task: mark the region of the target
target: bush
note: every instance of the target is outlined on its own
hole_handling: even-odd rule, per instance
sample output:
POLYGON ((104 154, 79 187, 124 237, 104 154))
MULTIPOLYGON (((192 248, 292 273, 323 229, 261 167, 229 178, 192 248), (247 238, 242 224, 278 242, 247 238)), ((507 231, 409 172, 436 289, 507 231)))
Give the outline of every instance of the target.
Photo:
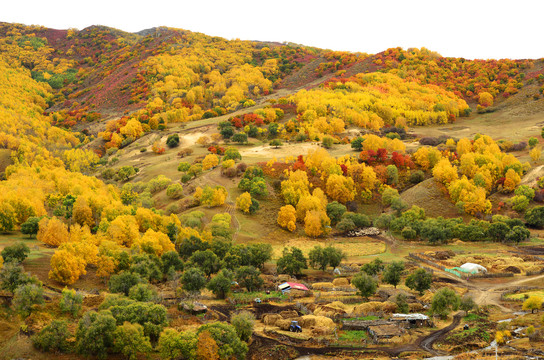
POLYGON ((68 350, 68 344, 67 340, 70 336, 66 322, 61 320, 53 320, 49 325, 44 328, 37 334, 31 338, 34 347, 41 351, 48 352, 64 352, 68 350))
POLYGON ((59 305, 61 311, 66 312, 71 314, 75 317, 78 314, 82 307, 83 295, 79 293, 72 289, 72 290, 65 288, 62 292, 62 296, 59 305))
POLYGON ((409 227, 404 227, 401 233, 404 239, 409 240, 415 240, 417 236, 417 234, 416 230, 415 230, 408 226, 409 227))
POLYGON ((168 136, 166 143, 167 146, 171 148, 173 148, 179 146, 179 142, 180 140, 178 134, 175 134, 168 136))
POLYGON ((532 148, 536 146, 539 142, 537 138, 531 137, 528 141, 529 146, 532 148))
POLYGON ((189 174, 183 174, 181 178, 181 182, 186 183, 192 179, 192 176, 189 174))
POLYGON ((143 302, 147 302, 152 300, 156 295, 156 293, 150 285, 148 284, 139 283, 130 288, 129 293, 129 298, 136 301, 143 302))
POLYGON ((13 303, 17 312, 23 316, 27 317, 31 313, 33 305, 40 304, 44 303, 43 291, 43 287, 33 284, 20 285, 15 291, 13 299, 13 303))
POLYGON ((182 197, 183 195, 183 189, 182 185, 178 183, 174 183, 174 184, 169 185, 167 189, 166 194, 169 198, 176 199, 178 199, 182 197))
POLYGON ((12 245, 6 247, 2 250, 1 255, 5 263, 6 262, 11 262, 20 263, 25 260, 28 255, 30 251, 29 247, 25 244, 21 242, 19 242, 12 245))
POLYGON ((251 338, 255 321, 255 316, 251 313, 247 311, 243 311, 231 317, 231 323, 234 327, 237 334, 240 339, 247 342, 251 338))
POLYGON ((122 293, 126 296, 128 296, 130 288, 139 283, 143 281, 142 280, 139 275, 124 271, 116 275, 112 275, 109 281, 109 291, 113 293, 122 293))
POLYGON ((411 173, 410 178, 410 182, 413 184, 417 184, 421 182, 425 179, 425 175, 423 171, 419 170, 416 171, 411 173))
POLYGON ((324 136, 322 140, 322 146, 328 149, 331 148, 334 143, 334 138, 330 136, 324 136))
POLYGON ((185 162, 180 162, 177 169, 179 171, 184 172, 188 171, 191 166, 189 163, 185 162))

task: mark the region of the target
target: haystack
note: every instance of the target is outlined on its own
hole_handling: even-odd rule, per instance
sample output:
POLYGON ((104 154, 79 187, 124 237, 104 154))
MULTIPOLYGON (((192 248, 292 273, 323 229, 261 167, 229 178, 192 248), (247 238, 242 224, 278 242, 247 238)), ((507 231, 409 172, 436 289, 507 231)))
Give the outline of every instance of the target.
POLYGON ((312 284, 312 288, 316 290, 326 291, 331 289, 334 288, 334 284, 331 282, 318 282, 312 284))
POLYGON ((262 321, 265 325, 269 325, 272 326, 276 325, 277 321, 279 320, 283 320, 283 317, 279 314, 267 314, 263 316, 262 321))
POLYGON ((329 317, 333 317, 347 313, 347 306, 341 302, 337 301, 334 302, 326 305, 321 305, 317 306, 313 313, 316 315, 329 317))
POLYGON ((279 327, 280 329, 285 331, 289 330, 289 328, 293 319, 279 319, 275 324, 275 326, 279 327))
POLYGON ((397 306, 394 302, 387 301, 383 302, 369 302, 358 305, 354 307, 353 314, 361 314, 365 315, 371 313, 383 312, 384 313, 392 313, 396 311, 397 306))
POLYGON ((332 283, 336 287, 349 287, 350 283, 348 279, 346 278, 335 278, 332 283))
POLYGON ((309 315, 305 315, 300 318, 299 323, 303 329, 308 328, 323 328, 334 329, 336 326, 333 320, 327 317, 321 316, 309 315))
POLYGON ((280 315, 283 319, 288 319, 295 318, 299 316, 297 312, 298 311, 292 310, 284 310, 279 313, 280 315))

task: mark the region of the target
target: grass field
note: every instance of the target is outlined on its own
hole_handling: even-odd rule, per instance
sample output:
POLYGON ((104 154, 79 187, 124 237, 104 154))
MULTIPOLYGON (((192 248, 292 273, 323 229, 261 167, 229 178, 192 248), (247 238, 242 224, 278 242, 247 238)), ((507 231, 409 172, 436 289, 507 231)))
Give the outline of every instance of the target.
POLYGON ((544 299, 544 290, 533 290, 535 291, 530 291, 519 293, 514 294, 510 294, 505 297, 508 299, 524 299, 527 295, 528 297, 532 296, 536 296, 541 298, 544 299))

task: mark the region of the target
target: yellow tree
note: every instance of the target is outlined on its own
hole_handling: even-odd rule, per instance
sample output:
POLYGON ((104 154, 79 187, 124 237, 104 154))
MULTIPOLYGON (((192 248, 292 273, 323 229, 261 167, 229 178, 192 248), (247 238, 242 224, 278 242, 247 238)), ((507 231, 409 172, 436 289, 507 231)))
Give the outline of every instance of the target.
POLYGON ((167 235, 161 232, 150 229, 145 232, 145 234, 140 238, 135 240, 133 247, 136 247, 147 253, 153 253, 160 257, 164 253, 175 250, 174 244, 172 243, 167 235))
POLYGON ((543 300, 541 297, 537 296, 531 296, 525 300, 522 306, 523 311, 524 310, 531 310, 531 314, 532 312, 533 314, 536 309, 537 311, 542 308, 543 300))
POLYGON ((481 105, 483 107, 488 107, 493 105, 493 96, 488 92, 482 92, 480 93, 479 94, 479 105, 481 105))
POLYGON ((209 154, 203 159, 202 164, 202 168, 203 170, 207 170, 215 167, 219 164, 219 160, 216 154, 209 154))
POLYGON ((37 236, 38 240, 43 242, 48 245, 53 246, 58 246, 68 241, 69 241, 69 234, 66 225, 62 221, 55 217, 51 218, 52 219, 44 218, 39 222, 39 228, 37 236))
POLYGON ((140 232, 139 234, 138 224, 134 216, 128 215, 121 215, 116 218, 112 221, 108 227, 106 234, 115 242, 120 245, 128 247, 132 246, 134 241, 139 238, 140 232))
POLYGON ((85 268, 86 264, 83 259, 66 250, 59 250, 52 256, 50 265, 51 269, 49 273, 49 278, 64 284, 72 284, 79 279, 80 276, 86 274, 85 268))
POLYGON ((301 170, 297 170, 294 172, 290 172, 288 180, 282 181, 281 186, 281 192, 284 199, 286 203, 291 205, 296 206, 301 196, 304 195, 309 194, 309 181, 306 172, 301 170))
POLYGON ((292 232, 296 229, 296 212, 295 208, 291 205, 286 205, 282 207, 281 206, 279 213, 278 212, 277 223, 283 228, 285 228, 292 232))
POLYGON ((100 255, 97 262, 97 268, 96 275, 99 277, 103 278, 107 278, 112 274, 114 273, 116 268, 117 264, 116 260, 112 257, 104 255, 100 255))
POLYGON ((236 200, 236 208, 240 210, 245 213, 249 213, 249 210, 252 203, 251 195, 247 192, 245 192, 239 196, 236 200))
POLYGON ((326 189, 327 195, 338 202, 345 203, 354 199, 355 195, 355 191, 354 182, 352 178, 347 178, 342 175, 333 174, 328 177, 326 184, 326 189))
POLYGON ((199 360, 220 360, 219 353, 219 347, 216 342, 208 331, 202 331, 198 336, 197 342, 196 359, 199 360))
POLYGON ((313 210, 324 210, 324 206, 320 198, 316 196, 310 195, 309 194, 301 197, 296 207, 296 217, 298 221, 302 222, 306 216, 307 212, 313 210))
POLYGON ((472 152, 472 144, 470 140, 466 138, 463 138, 458 141, 456 148, 458 156, 460 157, 465 154, 468 153, 472 152))
POLYGON ((88 204, 86 199, 82 196, 78 196, 73 206, 72 219, 77 223, 81 225, 86 225, 90 227, 94 227, 94 222, 93 215, 92 211, 88 204))
POLYGON ((350 166, 348 170, 348 173, 355 183, 360 190, 373 191, 376 185, 377 179, 376 173, 373 168, 362 163, 350 166))
POLYGON ((330 220, 325 211, 312 210, 307 212, 304 221, 305 226, 304 228, 306 235, 313 237, 317 237, 321 235, 327 231, 330 224, 330 220))
POLYGON ((538 147, 534 147, 530 152, 531 159, 535 162, 539 160, 541 156, 541 149, 538 147))
POLYGON ((510 192, 514 191, 515 187, 521 182, 521 178, 514 169, 508 169, 508 170, 505 175, 505 178, 503 188, 505 192, 510 192))
POLYGON ((435 179, 445 184, 448 184, 453 181, 458 179, 457 167, 452 165, 447 158, 443 158, 437 163, 432 172, 435 179))

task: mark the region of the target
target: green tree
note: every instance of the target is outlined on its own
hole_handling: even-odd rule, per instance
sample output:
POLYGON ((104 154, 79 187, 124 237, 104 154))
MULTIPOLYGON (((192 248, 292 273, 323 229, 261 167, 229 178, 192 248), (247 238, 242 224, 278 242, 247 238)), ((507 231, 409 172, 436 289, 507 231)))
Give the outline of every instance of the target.
POLYGON ((38 334, 34 335, 31 339, 34 347, 43 352, 65 352, 70 348, 67 340, 70 336, 66 321, 62 320, 53 320, 50 324, 43 328, 38 334))
POLYGON ((41 217, 29 217, 21 226, 21 232, 26 235, 29 235, 29 237, 35 236, 38 232, 39 228, 38 224, 41 219, 41 217))
POLYGON ((242 341, 249 341, 253 332, 253 328, 255 323, 255 316, 251 313, 247 311, 243 311, 231 317, 231 324, 233 325, 238 336, 242 341))
POLYGON ((112 348, 114 340, 114 333, 116 329, 116 321, 110 311, 102 311, 98 313, 93 311, 91 311, 84 314, 82 318, 80 319, 76 333, 76 347, 79 354, 86 355, 92 354, 101 359, 105 359, 107 356, 107 352, 112 348))
POLYGON ((506 236, 506 240, 510 242, 519 243, 519 242, 524 241, 530 237, 530 231, 523 226, 514 226, 506 236))
POLYGON ((247 134, 243 133, 237 133, 232 136, 231 140, 239 144, 244 144, 248 142, 248 138, 247 134))
POLYGON ((386 168, 387 179, 387 183, 390 185, 396 185, 398 182, 398 168, 394 165, 388 165, 386 168))
POLYGON ((77 293, 75 289, 70 290, 66 288, 63 288, 61 299, 59 303, 59 306, 62 312, 66 312, 72 314, 74 317, 78 314, 82 307, 83 297, 82 293, 77 293))
POLYGON ((509 226, 505 223, 501 221, 493 221, 488 227, 486 233, 488 237, 495 241, 503 241, 506 239, 506 235, 508 234, 510 230, 509 226))
POLYGON ((278 273, 284 274, 288 274, 292 276, 300 275, 303 269, 307 269, 307 261, 303 254, 301 250, 295 247, 291 247, 290 249, 284 247, 282 257, 279 258, 277 262, 277 269, 278 273))
POLYGON ((280 141, 282 140, 276 139, 274 139, 269 142, 270 147, 271 146, 274 146, 276 149, 284 144, 280 141))
POLYGON ((258 290, 262 285, 264 281, 260 276, 260 271, 252 266, 240 266, 236 271, 235 278, 239 285, 246 288, 250 292, 258 290))
POLYGON ((191 166, 189 163, 185 162, 180 162, 177 169, 179 171, 184 172, 188 171, 191 166))
POLYGON ((432 283, 432 274, 425 270, 420 268, 411 273, 406 279, 405 282, 406 286, 413 290, 418 291, 420 295, 423 295, 424 291, 429 289, 432 283))
POLYGON ((272 138, 276 137, 278 135, 278 131, 279 125, 276 123, 271 123, 268 125, 268 129, 269 137, 272 138))
POLYGON ((0 270, 0 288, 7 291, 14 292, 16 288, 23 285, 32 283, 37 284, 39 283, 38 279, 25 273, 20 265, 13 263, 6 263, 0 270))
POLYGON ((201 269, 208 278, 213 274, 219 271, 221 266, 220 260, 214 252, 208 249, 204 251, 197 251, 189 258, 188 262, 188 266, 196 267, 201 269))
POLYGON ((544 206, 538 206, 528 210, 525 215, 525 219, 530 226, 538 227, 539 228, 543 228, 544 226, 544 206))
POLYGON ((162 272, 164 274, 168 274, 171 269, 173 270, 171 271, 179 271, 183 270, 183 263, 178 253, 174 251, 170 251, 165 253, 161 256, 162 272))
POLYGON ((188 331, 184 331, 180 333, 174 329, 168 328, 161 333, 158 344, 158 350, 161 359, 169 360, 180 359, 196 359, 197 339, 195 333, 188 331))
POLYGON ((361 269, 361 271, 371 276, 374 276, 380 273, 384 268, 383 262, 381 259, 377 258, 371 262, 363 265, 361 269))
POLYGON ((337 267, 345 256, 342 251, 338 249, 331 246, 324 248, 320 246, 315 246, 309 253, 309 261, 311 266, 315 269, 320 269, 324 272, 329 265, 333 267, 333 269, 337 267))
POLYGON ((220 322, 215 322, 213 323, 205 324, 200 327, 197 332, 199 334, 203 332, 208 331, 213 339, 215 340, 219 348, 218 354, 220 359, 233 359, 244 360, 249 348, 246 343, 240 340, 236 332, 235 328, 231 325, 220 322))
POLYGON ((405 313, 403 314, 409 313, 410 310, 407 301, 407 297, 405 294, 401 293, 399 293, 396 297, 395 302, 397 306, 397 312, 400 313, 405 313))
POLYGON ((366 299, 375 293, 377 289, 378 285, 377 281, 366 273, 360 273, 353 278, 351 282, 353 286, 355 286, 358 290, 358 295, 359 295, 366 299))
POLYGON ((351 148, 357 151, 361 151, 363 146, 364 145, 362 145, 365 140, 363 137, 357 137, 351 141, 351 148))
POLYGON ((186 291, 197 293, 206 285, 206 279, 205 275, 200 268, 190 267, 184 272, 181 278, 181 282, 183 285, 183 289, 186 291))
POLYGON ((184 238, 181 242, 178 247, 178 251, 182 259, 188 259, 194 252, 198 251, 202 251, 207 250, 209 246, 207 242, 205 242, 199 237, 192 235, 188 238, 184 238))
POLYGON ((327 204, 326 209, 327 216, 329 217, 331 221, 331 225, 336 225, 341 219, 344 214, 347 210, 346 206, 336 201, 334 201, 327 204))
POLYGON ((42 304, 44 303, 43 288, 35 284, 27 284, 19 286, 15 291, 13 299, 13 303, 17 312, 25 317, 30 315, 33 305, 42 304))
POLYGON ((142 281, 141 277, 137 274, 132 273, 127 271, 123 271, 118 274, 111 276, 108 284, 110 292, 117 293, 122 293, 126 296, 128 296, 130 288, 142 281))
POLYGON ((468 296, 464 296, 460 301, 460 309, 464 311, 468 314, 469 312, 470 311, 476 308, 477 308, 477 304, 474 302, 473 298, 467 295, 468 296))
POLYGON ((144 354, 146 355, 151 352, 152 348, 149 339, 144 334, 143 327, 139 324, 132 324, 128 322, 124 322, 123 326, 118 326, 114 332, 114 350, 122 354, 131 360, 137 359, 139 354, 144 354))
POLYGON ((216 275, 210 280, 206 286, 210 291, 212 291, 215 296, 220 299, 224 299, 230 293, 232 285, 234 278, 234 274, 229 270, 223 269, 216 275))
POLYGON ((439 316, 443 319, 447 318, 448 314, 452 311, 458 310, 460 303, 460 299, 454 290, 447 288, 442 288, 433 296, 431 304, 431 312, 434 314, 439 316))
POLYGON ((20 263, 24 261, 30 252, 29 246, 22 242, 18 242, 14 244, 6 247, 2 250, 1 255, 5 263, 10 262, 20 263))
POLYGON ((252 244, 248 246, 249 256, 249 265, 253 266, 259 269, 263 269, 265 263, 272 258, 272 248, 271 244, 265 243, 259 243, 257 244, 252 244))
POLYGON ((171 148, 173 148, 179 146, 179 140, 180 142, 179 135, 177 134, 173 134, 169 136, 168 137, 166 143, 167 146, 171 148))
POLYGON ((117 178, 121 181, 126 181, 132 176, 136 174, 136 171, 134 167, 129 165, 121 167, 117 171, 117 178))
POLYGON ((388 264, 383 273, 383 281, 394 286, 396 289, 396 286, 400 283, 401 279, 402 272, 404 271, 405 266, 403 262, 401 261, 397 261, 399 262, 393 262, 389 264, 388 264))
POLYGON ((129 289, 129 293, 128 295, 130 299, 141 302, 148 302, 155 298, 157 294, 152 287, 148 284, 140 283, 133 286, 129 289))
POLYGON ((242 159, 242 157, 237 149, 232 147, 230 147, 226 149, 223 159, 223 161, 231 159, 234 160, 242 159))

